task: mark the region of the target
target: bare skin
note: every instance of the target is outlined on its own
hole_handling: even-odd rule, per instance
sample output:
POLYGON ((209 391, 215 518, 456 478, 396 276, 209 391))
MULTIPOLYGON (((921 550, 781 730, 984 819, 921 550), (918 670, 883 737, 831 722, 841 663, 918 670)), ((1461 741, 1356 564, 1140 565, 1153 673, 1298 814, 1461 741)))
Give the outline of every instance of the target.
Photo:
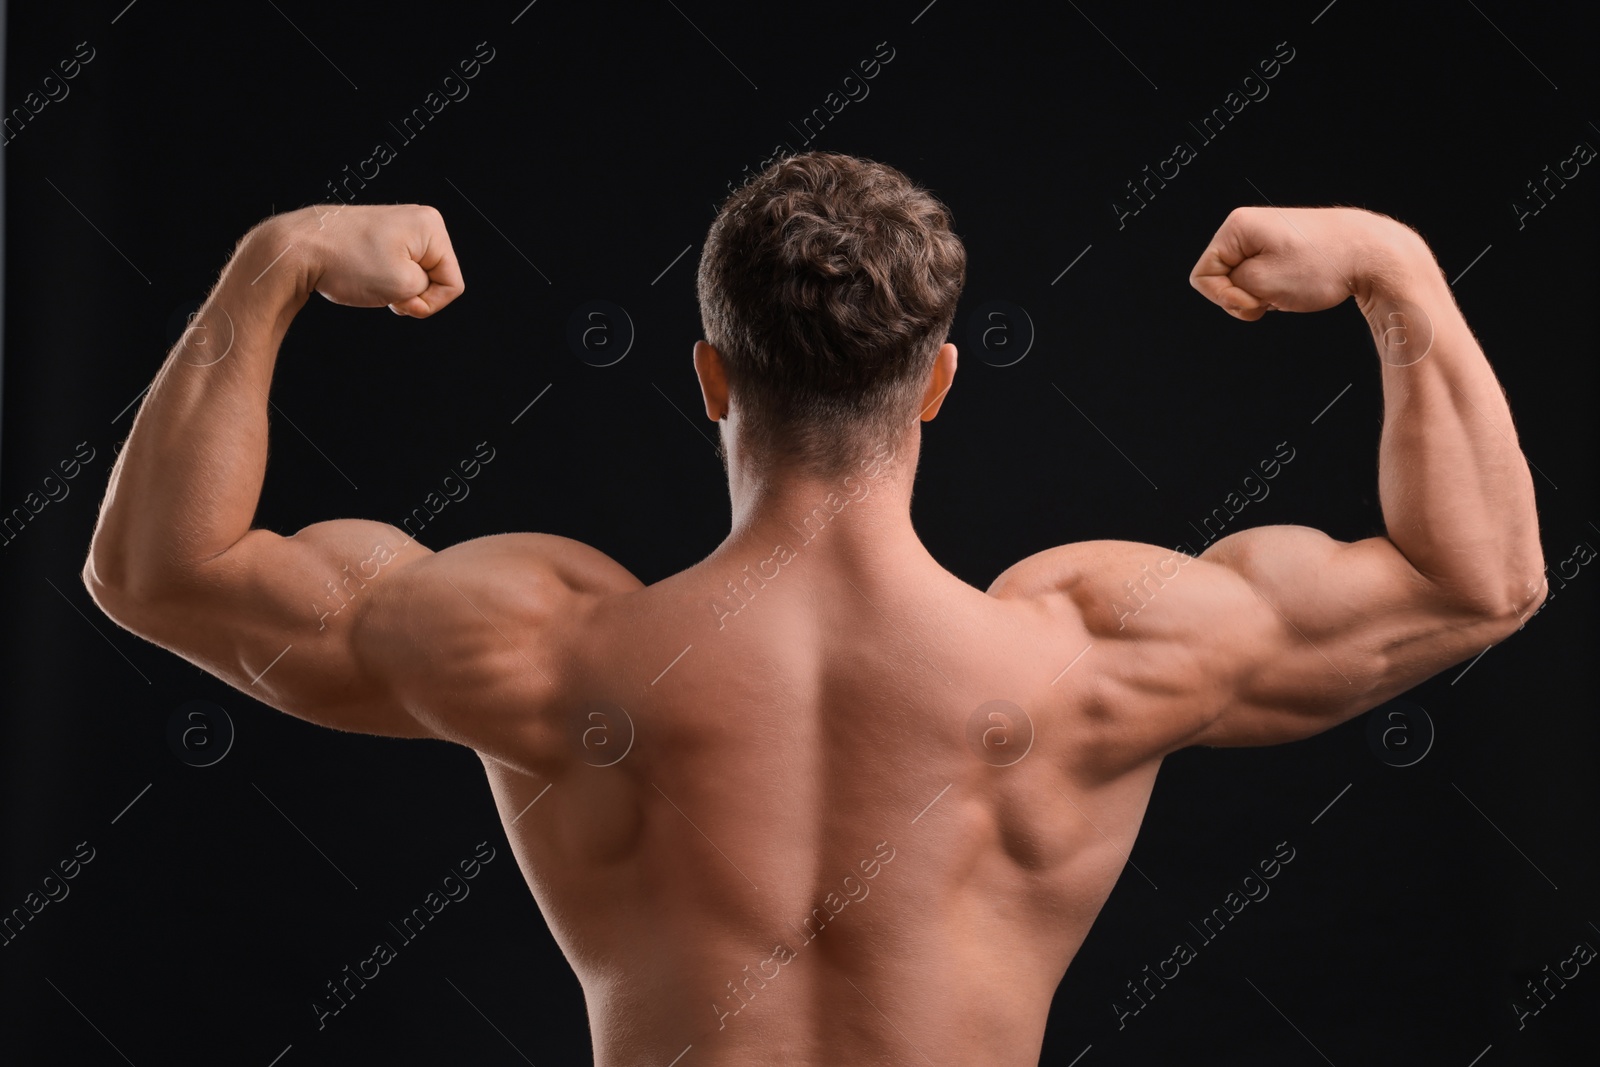
POLYGON ((908 509, 921 432, 951 386, 957 353, 944 344, 930 374, 920 418, 835 480, 795 476, 744 453, 718 353, 702 341, 694 350, 708 417, 718 421, 728 453, 733 530, 703 562, 649 587, 594 548, 543 533, 485 537, 434 553, 382 522, 320 522, 290 537, 251 527, 268 452, 267 392, 281 337, 310 294, 425 318, 462 293, 461 274, 437 211, 400 206, 307 209, 265 221, 242 240, 192 330, 167 358, 115 467, 83 578, 110 617, 275 708, 339 730, 450 740, 478 751, 526 882, 586 991, 597 1064, 907 1064, 1036 1064, 1051 996, 1125 865, 1163 757, 1187 745, 1266 745, 1307 737, 1342 723, 1510 635, 1545 597, 1533 488, 1502 392, 1421 238, 1391 219, 1347 209, 1241 209, 1230 216, 1197 264, 1191 283, 1237 318, 1330 308, 1353 295, 1375 330, 1386 404, 1379 479, 1388 536, 1347 544, 1300 526, 1260 527, 1222 538, 1196 559, 1151 545, 1101 540, 1052 548, 1013 565, 984 593, 951 576, 919 542, 908 509), (347 606, 328 614, 330 580, 347 606), (1144 590, 1134 614, 1125 581, 1144 590))

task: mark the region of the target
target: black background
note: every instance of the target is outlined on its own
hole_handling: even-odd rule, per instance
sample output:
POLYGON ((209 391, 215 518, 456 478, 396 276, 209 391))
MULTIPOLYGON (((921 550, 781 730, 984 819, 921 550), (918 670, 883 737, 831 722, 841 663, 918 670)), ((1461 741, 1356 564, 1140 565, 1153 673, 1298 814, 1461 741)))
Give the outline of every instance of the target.
POLYGON ((78 579, 100 494, 138 396, 241 233, 265 215, 329 198, 325 184, 388 140, 399 150, 357 202, 426 202, 444 212, 469 285, 458 304, 426 323, 311 302, 288 337, 275 381, 272 457, 257 524, 285 532, 335 516, 398 521, 485 439, 497 457, 422 537, 431 548, 513 528, 559 533, 597 545, 650 583, 696 561, 727 532, 728 500, 691 370, 697 252, 727 184, 797 137, 793 127, 885 40, 895 56, 810 145, 894 163, 950 204, 971 263, 953 338, 964 352, 955 390, 926 432, 913 516, 933 554, 980 588, 1012 561, 1055 543, 1107 536, 1175 545, 1284 440, 1296 457, 1238 523, 1307 523, 1349 540, 1382 530, 1374 482, 1381 393, 1370 338, 1354 309, 1238 324, 1190 291, 1186 272, 1229 208, 1246 203, 1358 205, 1398 216, 1426 236, 1508 392, 1535 475, 1553 598, 1519 635, 1409 693, 1438 730, 1424 759, 1400 769, 1379 761, 1364 719, 1283 749, 1185 751, 1167 761, 1129 867, 1054 1000, 1044 1063, 1560 1064, 1593 1062, 1600 975, 1590 965, 1520 1031, 1510 1003, 1530 977, 1600 939, 1597 887, 1595 613, 1600 563, 1556 575, 1581 542, 1600 545, 1594 486, 1595 164, 1519 225, 1513 201, 1580 141, 1599 146, 1592 35, 1558 4, 1284 4, 980 5, 960 0, 792 5, 709 3, 199 4, 10 5, 5 86, 9 110, 87 40, 96 57, 6 144, 3 510, 8 514, 85 441, 96 459, 0 550, 5 627, 1 909, 9 914, 84 840, 96 856, 0 953, 0 1041, 14 1063, 567 1063, 589 1056, 581 993, 517 874, 475 758, 463 749, 329 732, 270 711, 98 614, 78 579), (400 959, 320 1032, 309 1002, 483 840, 497 857, 400 959), (1120 1031, 1111 1003, 1284 840, 1296 857, 1226 931, 1120 1031), (238 732, 225 759, 203 769, 181 763, 167 740, 168 719, 194 698, 223 706, 238 732), (611 367, 586 365, 565 341, 573 309, 597 298, 625 307, 638 337, 611 367), (975 309, 994 299, 1026 308, 1037 338, 1020 363, 968 341, 975 309), (1295 56, 1211 145, 1189 129, 1282 42, 1295 56), (485 40, 495 58, 409 145, 390 129, 485 40), (1112 200, 1183 139, 1199 156, 1119 231, 1112 200))

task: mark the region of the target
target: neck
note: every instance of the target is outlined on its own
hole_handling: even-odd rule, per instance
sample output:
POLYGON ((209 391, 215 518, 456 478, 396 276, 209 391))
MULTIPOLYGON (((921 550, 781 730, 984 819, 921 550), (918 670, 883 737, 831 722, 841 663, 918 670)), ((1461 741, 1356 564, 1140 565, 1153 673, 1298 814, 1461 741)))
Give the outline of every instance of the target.
POLYGON ((887 558, 905 559, 908 549, 926 555, 911 524, 910 503, 921 434, 915 429, 899 441, 881 444, 832 476, 826 476, 776 469, 749 461, 731 441, 728 446, 732 525, 724 547, 751 545, 767 550, 781 544, 797 552, 817 553, 870 565, 887 558))

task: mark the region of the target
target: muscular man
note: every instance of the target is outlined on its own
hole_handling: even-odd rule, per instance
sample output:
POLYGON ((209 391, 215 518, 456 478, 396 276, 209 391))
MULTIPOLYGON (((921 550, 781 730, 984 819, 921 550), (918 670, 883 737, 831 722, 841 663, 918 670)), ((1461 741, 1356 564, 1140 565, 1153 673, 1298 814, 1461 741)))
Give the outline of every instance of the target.
POLYGON ((518 864, 585 991, 597 1064, 1033 1064, 1052 995, 1126 862, 1164 756, 1187 745, 1258 746, 1304 738, 1344 722, 1510 635, 1545 596, 1532 485, 1502 392, 1423 240, 1398 222, 1359 210, 1243 208, 1228 216, 1189 280, 1237 319, 1328 309, 1353 296, 1375 332, 1386 404, 1379 477, 1387 535, 1347 544, 1294 525, 1241 530, 1194 557, 1145 544, 1099 541, 1050 548, 1013 565, 982 592, 947 573, 917 539, 908 510, 923 423, 935 417, 956 373, 956 347, 945 342, 965 273, 965 253, 941 204, 889 166, 812 152, 777 163, 728 199, 710 230, 698 275, 705 338, 693 350, 707 415, 718 423, 732 498, 731 532, 701 563, 648 587, 599 551, 549 533, 488 536, 433 553, 391 525, 351 520, 317 523, 289 537, 251 526, 267 459, 269 386, 279 342, 309 295, 426 318, 464 291, 440 213, 423 206, 317 207, 267 219, 242 240, 200 313, 211 347, 180 340, 158 376, 116 464, 83 577, 111 618, 280 710, 339 730, 451 740, 479 752, 518 864))

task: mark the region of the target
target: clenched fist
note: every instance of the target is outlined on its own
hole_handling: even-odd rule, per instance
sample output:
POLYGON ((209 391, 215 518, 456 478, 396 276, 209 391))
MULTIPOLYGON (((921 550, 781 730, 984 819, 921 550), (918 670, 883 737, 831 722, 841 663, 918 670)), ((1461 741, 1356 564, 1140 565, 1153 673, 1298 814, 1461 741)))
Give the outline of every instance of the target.
POLYGON ((316 205, 267 220, 276 238, 287 246, 301 245, 298 261, 304 265, 306 285, 336 304, 358 307, 388 307, 397 314, 421 318, 434 314, 464 292, 464 281, 443 220, 436 208, 422 205, 316 205))
POLYGON ((1390 274, 1390 263, 1422 243, 1414 231, 1387 217, 1358 209, 1243 207, 1231 212, 1191 272, 1190 283, 1202 294, 1240 320, 1255 321, 1269 310, 1308 312, 1331 308, 1353 294, 1364 301, 1372 281, 1390 274))

